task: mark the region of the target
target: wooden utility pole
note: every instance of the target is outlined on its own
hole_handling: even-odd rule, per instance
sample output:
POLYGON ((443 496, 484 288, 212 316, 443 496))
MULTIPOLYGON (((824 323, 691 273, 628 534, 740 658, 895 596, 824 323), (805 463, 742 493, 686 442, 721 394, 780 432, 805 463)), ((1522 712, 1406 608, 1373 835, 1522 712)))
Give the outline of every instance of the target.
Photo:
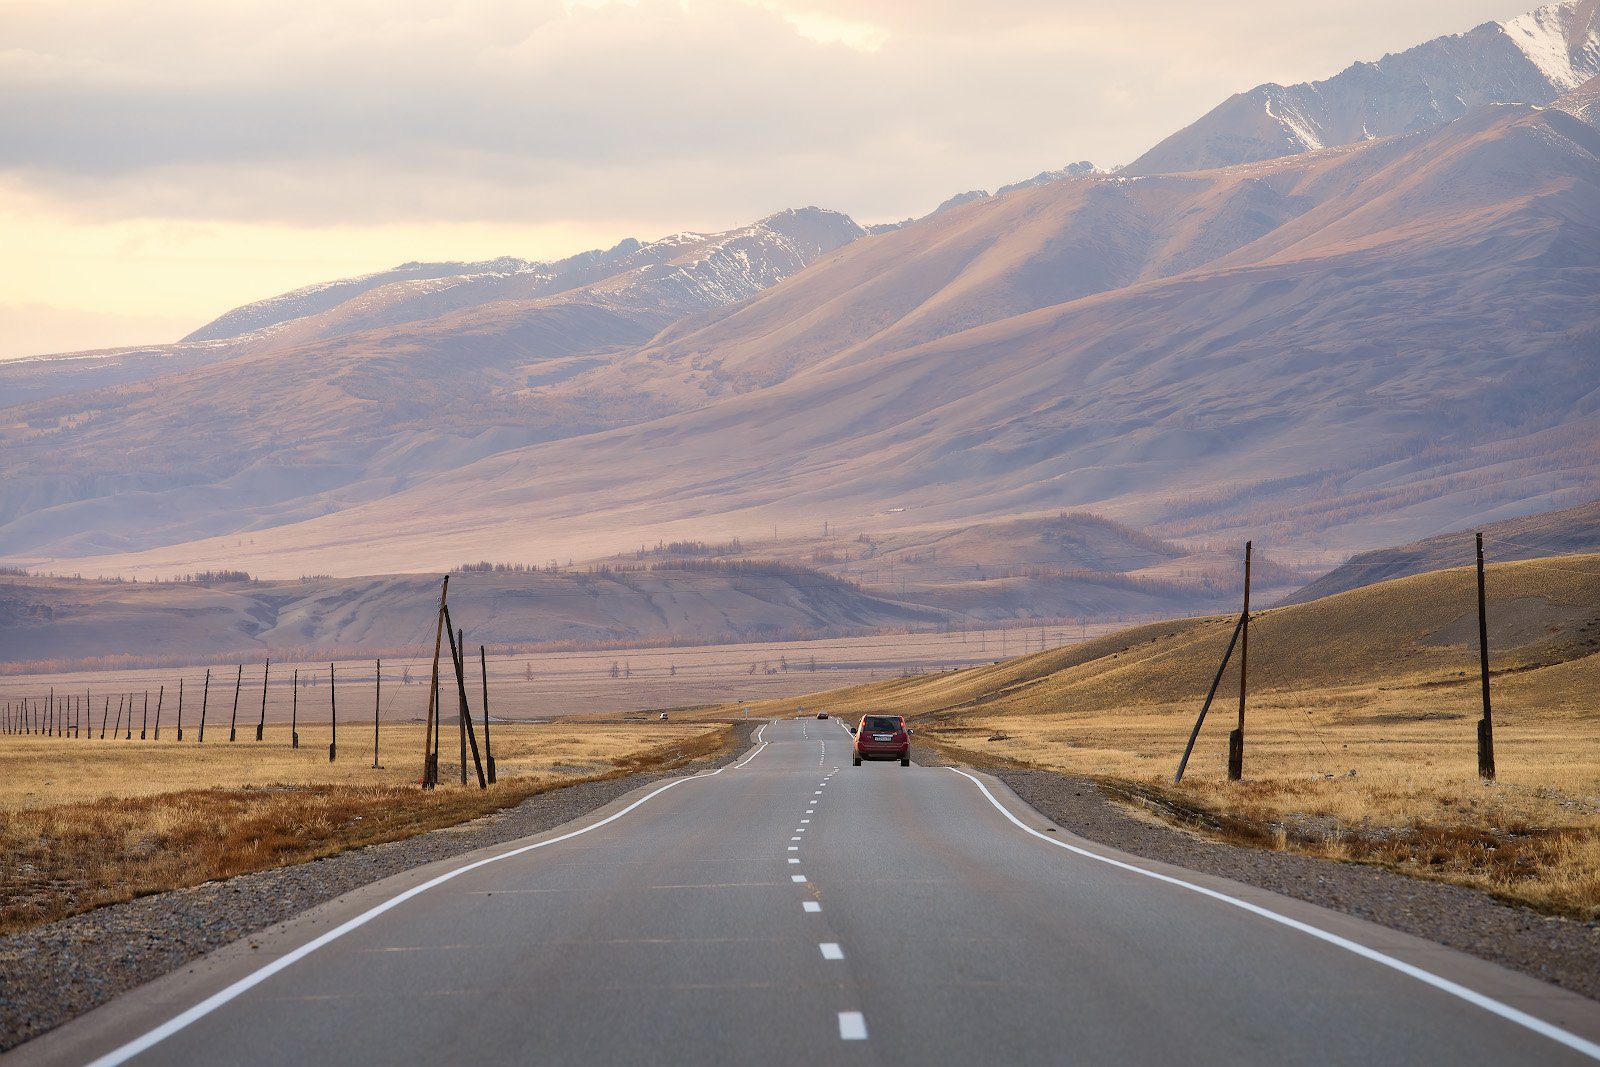
POLYGON ((422 784, 425 789, 436 788, 438 779, 437 756, 437 724, 436 713, 438 709, 439 658, 441 650, 448 584, 448 573, 443 578, 436 624, 436 636, 424 744, 424 763, 422 784))
POLYGON ((154 733, 154 739, 159 741, 160 731, 160 720, 164 697, 164 684, 160 686, 158 694, 158 705, 156 711, 154 733))
POLYGON ((267 658, 264 668, 262 700, 260 718, 257 726, 255 739, 259 742, 263 740, 265 716, 268 691, 268 679, 270 672, 270 658, 267 658))
POLYGON ((291 728, 291 749, 299 749, 299 737, 297 729, 298 684, 298 669, 296 668, 293 675, 293 686, 291 728))
POLYGON ((230 723, 230 732, 229 741, 232 742, 236 740, 236 725, 238 705, 240 693, 242 686, 242 662, 238 670, 238 675, 236 681, 236 689, 230 723))
POLYGON ((1252 542, 1246 543, 1243 607, 1240 625, 1240 652, 1241 656, 1239 704, 1237 726, 1230 736, 1229 743, 1228 778, 1232 781, 1240 781, 1242 776, 1248 657, 1248 633, 1252 546, 1252 542))
POLYGON ((336 708, 335 667, 334 663, 330 662, 330 713, 331 735, 329 750, 329 760, 333 763, 336 759, 336 708))
POLYGON ((106 723, 109 717, 109 695, 105 698, 105 703, 103 711, 102 726, 99 739, 105 739, 106 735, 106 723))
POLYGON ((1227 665, 1230 660, 1244 624, 1243 616, 1237 621, 1229 642, 1190 736, 1174 777, 1174 784, 1181 782, 1188 762, 1202 725, 1218 689, 1227 665))
MULTIPOLYGON (((466 742, 470 740, 473 761, 481 790, 488 787, 478 748, 475 732, 472 726, 464 678, 464 632, 457 631, 452 635, 451 650, 458 686, 460 727, 462 736, 461 763, 461 783, 466 785, 466 742)), ((446 620, 447 632, 450 625, 450 618, 446 607, 446 620)))
POLYGON ((381 658, 376 661, 375 686, 374 736, 373 769, 379 769, 379 733, 381 706, 381 658))
POLYGON ((205 718, 208 705, 209 683, 211 670, 207 668, 204 683, 202 709, 200 717, 200 724, 197 743, 203 743, 204 739, 205 725, 206 720, 205 718))
MULTIPOLYGON (((128 697, 128 710, 126 726, 125 740, 132 740, 132 735, 131 731, 133 695, 131 692, 128 697)), ((147 691, 146 693, 146 702, 147 700, 147 691)))
POLYGON ((1478 763, 1480 777, 1492 781, 1496 775, 1491 712, 1489 658, 1487 635, 1485 582, 1483 544, 1483 536, 1480 531, 1476 536, 1476 556, 1481 688, 1483 715, 1478 724, 1478 763))
POLYGON ((180 675, 180 685, 178 698, 177 719, 177 740, 181 742, 184 738, 182 720, 182 715, 184 691, 184 679, 180 675))
POLYGON ((496 767, 490 743, 489 704, 486 665, 486 653, 484 646, 480 645, 480 665, 483 695, 483 710, 484 756, 488 783, 493 784, 497 782, 496 767))

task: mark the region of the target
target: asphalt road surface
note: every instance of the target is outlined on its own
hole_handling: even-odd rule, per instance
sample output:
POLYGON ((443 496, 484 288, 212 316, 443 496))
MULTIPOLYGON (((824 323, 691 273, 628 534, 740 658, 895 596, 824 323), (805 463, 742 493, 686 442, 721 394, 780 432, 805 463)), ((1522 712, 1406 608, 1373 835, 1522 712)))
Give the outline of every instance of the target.
POLYGON ((819 1064, 1128 1063, 1576 1063, 1600 1060, 1600 1006, 1457 953, 1258 890, 1127 857, 1068 836, 981 775, 887 762, 850 766, 849 736, 835 719, 772 722, 747 758, 712 775, 654 785, 559 831, 387 880, 125 996, 13 1053, 18 1062, 259 1063, 819 1064))

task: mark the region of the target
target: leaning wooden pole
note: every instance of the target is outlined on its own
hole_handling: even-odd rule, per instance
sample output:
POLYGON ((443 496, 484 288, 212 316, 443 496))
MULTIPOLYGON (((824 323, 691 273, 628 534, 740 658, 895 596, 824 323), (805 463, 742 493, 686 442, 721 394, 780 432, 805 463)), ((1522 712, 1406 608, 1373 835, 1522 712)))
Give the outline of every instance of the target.
MULTIPOLYGON (((148 691, 145 689, 143 697, 140 740, 147 740, 149 719, 148 696, 148 691)), ((130 733, 131 731, 131 714, 130 716, 130 733)))
POLYGON ((180 682, 177 711, 177 740, 181 742, 184 738, 182 715, 184 692, 184 680, 180 675, 180 682))
POLYGON ((436 622, 436 635, 424 743, 424 763, 422 779, 423 788, 436 788, 438 777, 437 771, 436 720, 439 673, 439 659, 443 637, 444 617, 448 586, 448 573, 443 578, 436 622))
POLYGON ((158 703, 155 716, 154 739, 159 741, 160 733, 161 714, 164 698, 164 684, 160 686, 158 694, 158 703))
POLYGON ((489 784, 495 784, 497 780, 496 773, 496 767, 490 743, 489 706, 489 698, 486 667, 486 653, 484 646, 480 645, 480 667, 482 683, 483 705, 484 759, 489 784))
POLYGON ((268 658, 264 665, 262 700, 260 716, 256 730, 255 740, 259 742, 263 740, 268 691, 268 679, 270 672, 270 658, 268 658))
POLYGON ((1478 617, 1479 630, 1481 693, 1483 715, 1478 724, 1478 760, 1480 776, 1486 780, 1493 780, 1496 775, 1491 711, 1489 657, 1487 634, 1483 538, 1480 531, 1476 536, 1478 617))
POLYGON ((1244 599, 1240 631, 1240 651, 1241 657, 1239 701, 1237 727, 1230 737, 1228 771, 1229 781, 1242 781, 1242 772, 1247 683, 1249 618, 1250 612, 1250 590, 1252 551, 1252 542, 1247 542, 1245 554, 1244 599))
POLYGON ((1218 689, 1227 665, 1230 660, 1244 624, 1244 619, 1242 615, 1237 622, 1225 652, 1190 736, 1174 777, 1175 784, 1181 781, 1203 723, 1218 689))
POLYGON ((298 668, 294 670, 292 687, 293 691, 292 702, 291 727, 291 749, 298 749, 300 740, 297 729, 297 713, 299 684, 298 679, 298 668))
POLYGON ((242 684, 242 662, 239 666, 236 682, 236 687, 230 724, 230 731, 229 742, 236 741, 236 726, 238 705, 242 684))
POLYGON ((202 708, 200 715, 200 723, 197 743, 203 743, 204 737, 206 718, 205 718, 208 705, 209 685, 211 670, 207 668, 204 682, 202 708))
MULTIPOLYGON (((451 649, 456 675, 459 699, 459 717, 462 740, 461 763, 462 767, 461 784, 466 785, 466 742, 470 740, 473 760, 480 787, 486 789, 487 783, 479 752, 475 734, 472 726, 464 678, 464 632, 458 631, 452 634, 451 649)), ((450 621, 446 608, 446 626, 449 631, 450 621)))

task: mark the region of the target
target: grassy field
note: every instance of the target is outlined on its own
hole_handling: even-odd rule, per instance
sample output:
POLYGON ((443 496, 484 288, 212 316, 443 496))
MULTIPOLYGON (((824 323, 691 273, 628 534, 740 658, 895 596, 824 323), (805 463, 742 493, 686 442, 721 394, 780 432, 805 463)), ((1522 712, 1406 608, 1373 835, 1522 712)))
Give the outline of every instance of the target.
MULTIPOLYGON (((1040 767, 1096 777, 1110 792, 1209 833, 1251 843, 1371 862, 1481 888, 1549 911, 1593 919, 1600 909, 1600 555, 1493 566, 1488 576, 1496 780, 1487 784, 1476 776, 1476 722, 1481 714, 1477 667, 1475 579, 1470 569, 1423 575, 1252 616, 1244 782, 1226 781, 1226 737, 1238 714, 1237 656, 1230 666, 1181 785, 1173 785, 1174 770, 1234 625, 1231 617, 1160 623, 990 666, 872 684, 813 698, 814 704, 849 718, 870 710, 898 711, 913 719, 919 738, 977 762, 1040 767)), ((782 707, 756 705, 752 715, 782 707)))
POLYGON ((227 743, 225 730, 217 740, 149 743, 7 736, 0 743, 0 933, 116 901, 255 870, 304 861, 453 824, 494 811, 559 785, 676 766, 723 749, 731 736, 728 725, 595 722, 491 727, 499 782, 487 790, 458 784, 458 733, 447 727, 441 752, 441 788, 426 793, 415 787, 421 770, 422 725, 386 725, 379 769, 372 768, 371 731, 342 734, 336 763, 328 761, 329 728, 302 727, 300 749, 289 748, 287 730, 269 728, 269 740, 227 743))

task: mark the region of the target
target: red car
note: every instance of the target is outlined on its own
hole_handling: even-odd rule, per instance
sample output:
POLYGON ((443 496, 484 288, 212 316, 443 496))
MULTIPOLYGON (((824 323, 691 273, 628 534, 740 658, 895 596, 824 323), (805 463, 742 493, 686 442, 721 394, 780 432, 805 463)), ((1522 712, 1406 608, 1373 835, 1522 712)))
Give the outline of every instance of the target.
POLYGON ((852 758, 853 765, 858 766, 865 760, 899 760, 902 766, 909 766, 909 738, 911 732, 900 715, 864 715, 858 725, 850 730, 855 736, 852 758))

